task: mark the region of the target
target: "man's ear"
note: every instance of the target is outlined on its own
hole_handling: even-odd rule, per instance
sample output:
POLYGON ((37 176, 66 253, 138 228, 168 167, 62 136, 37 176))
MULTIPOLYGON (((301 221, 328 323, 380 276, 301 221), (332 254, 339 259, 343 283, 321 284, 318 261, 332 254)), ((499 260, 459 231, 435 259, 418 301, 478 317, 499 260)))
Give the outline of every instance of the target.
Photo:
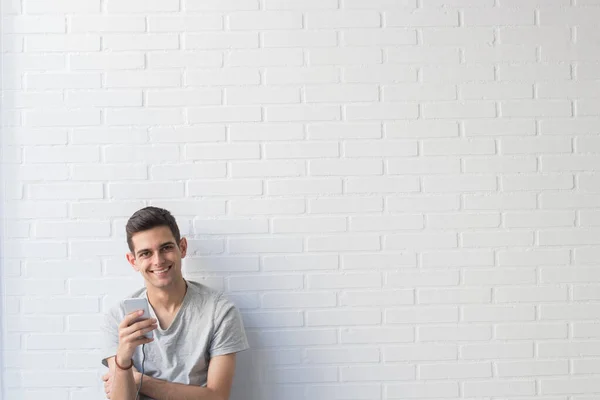
POLYGON ((136 259, 133 253, 128 253, 127 252, 126 257, 127 260, 136 272, 139 272, 139 269, 135 263, 136 259))
POLYGON ((187 250, 187 239, 184 237, 180 239, 179 248, 181 253, 181 257, 184 258, 186 256, 187 250))

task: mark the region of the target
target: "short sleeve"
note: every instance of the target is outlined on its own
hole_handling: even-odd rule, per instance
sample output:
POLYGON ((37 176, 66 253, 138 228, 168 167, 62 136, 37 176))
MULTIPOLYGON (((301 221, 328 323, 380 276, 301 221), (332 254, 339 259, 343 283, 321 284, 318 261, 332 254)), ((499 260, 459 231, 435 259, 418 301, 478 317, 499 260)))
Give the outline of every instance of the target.
POLYGON ((107 359, 116 355, 119 341, 118 328, 120 321, 118 318, 116 309, 111 309, 105 316, 101 329, 103 338, 102 357, 102 364, 108 367, 107 359))
POLYGON ((221 295, 217 300, 214 319, 214 323, 215 329, 209 350, 210 357, 239 352, 248 349, 249 347, 242 320, 240 313, 230 301, 221 295))

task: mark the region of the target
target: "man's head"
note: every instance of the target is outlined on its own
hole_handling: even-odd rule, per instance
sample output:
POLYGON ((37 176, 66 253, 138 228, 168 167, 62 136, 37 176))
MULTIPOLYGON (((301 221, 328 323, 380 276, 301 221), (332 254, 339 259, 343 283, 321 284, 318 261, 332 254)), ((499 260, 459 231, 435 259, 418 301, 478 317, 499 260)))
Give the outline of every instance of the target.
POLYGON ((179 230, 175 220, 169 211, 155 207, 146 207, 134 213, 126 224, 127 241, 130 251, 127 255, 127 259, 136 271, 141 273, 148 287, 150 285, 158 289, 165 289, 183 281, 181 266, 187 250, 187 242, 185 238, 181 238, 179 230))
POLYGON ((156 207, 150 206, 136 211, 129 219, 126 225, 126 231, 128 247, 133 254, 134 248, 132 238, 136 233, 149 230, 156 227, 163 226, 168 227, 171 232, 176 243, 179 244, 180 240, 180 232, 175 219, 168 210, 156 207))

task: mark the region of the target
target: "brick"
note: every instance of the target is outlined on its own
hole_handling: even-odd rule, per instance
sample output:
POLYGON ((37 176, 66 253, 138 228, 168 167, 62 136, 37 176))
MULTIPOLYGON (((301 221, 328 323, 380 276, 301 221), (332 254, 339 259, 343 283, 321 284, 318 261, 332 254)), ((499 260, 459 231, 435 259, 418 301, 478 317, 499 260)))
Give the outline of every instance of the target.
POLYGON ((457 97, 457 92, 456 85, 437 83, 401 83, 403 84, 387 85, 383 87, 383 101, 398 101, 431 100, 455 100, 457 97))
POLYGON ((54 34, 52 35, 27 36, 26 41, 26 48, 28 52, 83 52, 100 51, 100 37, 97 35, 80 35, 72 34, 64 35, 54 34))
MULTIPOLYGON (((383 203, 381 197, 363 197, 341 198, 332 197, 324 198, 313 199, 309 199, 308 207, 310 213, 349 213, 372 212, 383 211, 383 203)), ((321 182, 326 183, 326 181, 321 182)))
POLYGON ((126 0, 122 1, 118 0, 108 0, 107 6, 109 13, 142 13, 165 12, 179 11, 179 1, 175 0, 168 0, 164 1, 158 0, 151 0, 147 1, 143 0, 126 0))
POLYGON ((196 126, 192 127, 160 127, 155 128, 153 127, 149 129, 149 136, 151 140, 160 143, 180 143, 203 142, 225 142, 226 136, 225 127, 215 126, 196 126))
POLYGON ((470 396, 518 396, 516 395, 527 396, 534 395, 536 392, 536 383, 534 379, 529 381, 505 381, 501 382, 495 381, 467 382, 465 383, 464 388, 465 395, 470 396))
POLYGON ((380 237, 375 235, 339 235, 335 236, 314 236, 307 239, 307 250, 316 252, 321 251, 369 251, 378 250, 381 248, 380 237))
POLYGON ((249 10, 255 10, 259 8, 259 2, 256 0, 184 0, 184 9, 188 11, 226 11, 249 10))
POLYGON ((443 211, 458 210, 460 205, 459 197, 455 195, 427 196, 392 196, 386 199, 386 208, 390 211, 408 212, 421 211, 443 211))
POLYGON ((346 219, 341 217, 303 217, 301 218, 274 218, 272 221, 272 229, 274 233, 287 233, 310 232, 320 233, 329 232, 342 232, 346 231, 346 219))
MULTIPOLYGON (((418 324, 431 323, 458 322, 458 307, 430 307, 416 306, 408 307, 406 307, 387 309, 385 313, 385 321, 389 324, 418 324)), ((444 357, 456 358, 455 349, 452 355, 447 355, 444 357)))
POLYGON ((37 222, 35 226, 35 237, 44 238, 57 238, 80 237, 108 237, 111 233, 110 224, 107 222, 82 222, 37 222))
POLYGON ((330 85, 308 86, 304 88, 306 102, 310 103, 329 102, 341 102, 378 101, 379 95, 379 91, 377 87, 373 85, 353 84, 338 84, 334 85, 330 85))
POLYGON ((385 17, 386 25, 393 27, 401 26, 402 27, 431 27, 446 26, 451 27, 458 26, 459 22, 458 16, 458 12, 454 10, 417 10, 409 13, 394 11, 386 12, 385 17))
POLYGON ((86 184, 82 183, 53 183, 51 184, 31 184, 28 188, 28 197, 35 200, 82 199, 98 199, 103 197, 103 188, 101 183, 90 183, 86 184))
POLYGON ((267 309, 272 308, 313 308, 334 307, 336 303, 336 298, 335 293, 329 292, 307 292, 297 293, 289 292, 283 293, 267 292, 262 294, 261 299, 261 303, 262 307, 267 309))
POLYGON ((496 153, 496 148, 495 141, 490 139, 439 139, 435 140, 423 140, 423 150, 422 154, 426 156, 453 155, 491 155, 496 153))
POLYGON ((233 159, 237 160, 246 159, 256 159, 260 158, 260 147, 256 144, 205 144, 197 145, 191 144, 186 147, 185 158, 189 160, 226 160, 233 159))
MULTIPOLYGON (((524 302, 529 303, 552 302, 564 302, 568 300, 567 288, 553 287, 522 287, 518 288, 496 288, 495 300, 500 303, 511 303, 524 302)), ((541 305, 541 311, 542 315, 540 319, 558 319, 547 316, 549 314, 555 314, 550 310, 544 309, 545 306, 541 305)))
POLYGON ((265 8, 269 10, 295 10, 318 9, 335 9, 339 6, 336 0, 306 0, 300 4, 293 0, 265 0, 265 8))
POLYGON ((537 62, 535 45, 512 44, 508 45, 495 43, 495 46, 483 45, 468 46, 464 49, 464 58, 467 63, 482 63, 492 62, 496 63, 515 62, 537 62))
POLYGON ((141 107, 143 102, 143 96, 141 91, 67 91, 66 96, 66 104, 71 107, 85 106, 86 107, 121 107, 134 106, 141 107))
POLYGON ((169 50, 178 49, 180 45, 178 36, 171 34, 130 34, 128 35, 122 34, 103 35, 103 49, 113 51, 137 51, 144 50, 148 51, 155 50, 169 50))
POLYGON ((239 50, 229 51, 225 57, 225 65, 232 67, 243 67, 296 66, 300 66, 304 64, 304 55, 302 49, 294 49, 272 48, 270 49, 262 48, 258 50, 239 50))
POLYGON ((538 228, 547 227, 574 227, 576 218, 574 212, 568 211, 570 212, 537 212, 533 213, 529 212, 519 213, 505 213, 505 226, 509 228, 520 227, 534 227, 538 228))
POLYGON ((380 358, 378 349, 371 347, 369 348, 329 348, 307 349, 306 354, 306 358, 310 363, 319 364, 355 363, 378 362, 380 358))
POLYGON ((265 271, 279 271, 292 270, 296 271, 301 270, 309 271, 316 270, 337 270, 339 263, 338 256, 332 255, 289 255, 281 256, 275 255, 263 257, 262 264, 265 271))
POLYGON ((267 328, 290 327, 298 327, 303 325, 303 315, 298 312, 266 312, 262 313, 247 313, 243 315, 244 321, 244 326, 250 328, 267 328))
POLYGON ((307 143, 297 142, 289 142, 285 143, 268 143, 264 145, 266 159, 274 159, 317 158, 322 158, 339 157, 339 147, 338 143, 330 142, 307 143))
MULTIPOLYGON (((305 167, 304 162, 298 161, 261 161, 255 162, 252 161, 248 162, 232 162, 230 168, 232 178, 244 178, 249 177, 253 178, 260 177, 292 177, 305 176, 305 167)), ((225 168, 223 168, 224 173, 221 176, 225 177, 225 168)))
POLYGON ((265 68, 265 80, 267 84, 281 84, 304 83, 308 84, 313 83, 334 83, 339 81, 339 72, 337 68, 325 66, 323 67, 315 67, 309 66, 307 67, 287 67, 283 68, 279 67, 271 67, 265 68))
POLYGON ((552 172, 583 171, 588 172, 598 169, 598 157, 594 155, 583 155, 547 156, 545 155, 541 157, 541 169, 545 172, 552 172))
MULTIPOLYGON (((215 51, 169 51, 157 53, 152 53, 146 54, 148 61, 148 67, 153 69, 170 68, 210 68, 221 67, 223 64, 223 56, 221 52, 215 51)), ((226 73, 228 71, 220 71, 226 73)))
POLYGON ((427 217, 426 224, 428 228, 439 229, 454 229, 477 228, 493 227, 498 229, 501 221, 500 214, 494 213, 464 213, 452 214, 448 213, 442 214, 428 214, 427 217))
POLYGON ((100 114, 100 110, 94 109, 66 110, 61 108, 59 109, 50 109, 25 111, 24 120, 26 126, 39 127, 64 127, 87 126, 92 126, 100 124, 101 117, 100 114))
POLYGON ((341 328, 341 342, 348 344, 363 344, 386 343, 395 343, 414 342, 414 333, 413 328, 401 327, 376 327, 362 328, 341 328))
POLYGON ((499 29, 498 38, 498 42, 502 44, 517 45, 515 44, 528 45, 548 45, 550 44, 555 45, 568 44, 571 40, 571 33, 568 28, 556 27, 503 27, 499 29))
POLYGON ((415 366, 410 365, 383 365, 379 366, 347 366, 341 367, 341 381, 346 382, 375 381, 387 381, 410 380, 414 380, 416 376, 415 366))
POLYGON ((396 48, 386 49, 387 58, 387 62, 394 64, 423 64, 427 65, 450 64, 458 64, 460 60, 458 50, 454 48, 447 48, 439 46, 419 46, 419 48, 414 48, 406 46, 396 48))
POLYGON ((534 120, 522 119, 514 119, 481 120, 468 120, 464 122, 465 131, 466 137, 477 136, 514 136, 535 135, 536 131, 536 125, 534 120))
POLYGON ((424 364, 419 366, 419 376, 425 379, 453 379, 476 378, 492 378, 492 363, 464 363, 462 362, 451 365, 445 364, 424 364))
POLYGON ((369 272, 371 273, 358 273, 336 274, 312 274, 308 275, 308 288, 313 289, 335 289, 342 288, 346 289, 357 288, 381 288, 381 275, 378 273, 369 272))
POLYGON ((116 199, 135 199, 158 198, 164 198, 181 197, 184 193, 184 188, 182 183, 164 181, 166 182, 129 183, 109 183, 108 188, 109 197, 116 199))
POLYGON ((380 325, 382 320, 381 313, 375 312, 371 309, 359 309, 355 308, 352 310, 312 310, 306 311, 306 322, 307 326, 343 326, 380 325))
POLYGON ((260 107, 254 106, 231 106, 225 107, 220 106, 216 107, 189 108, 187 114, 188 122, 194 124, 199 123, 222 122, 246 122, 261 121, 262 116, 260 107))
POLYGON ((185 33, 185 50, 201 49, 205 50, 220 49, 236 49, 259 48, 259 38, 257 33, 237 32, 204 32, 200 34, 192 33, 185 33))
POLYGON ((182 110, 175 108, 136 108, 134 109, 122 109, 108 110, 106 113, 106 121, 112 125, 133 125, 140 126, 159 125, 182 124, 183 120, 182 110))
POLYGON ((421 326, 417 328, 417 335, 420 342, 439 341, 487 341, 491 339, 492 335, 492 331, 490 326, 479 325, 457 326, 452 326, 439 325, 435 326, 421 326))
MULTIPOLYGON (((303 249, 303 242, 301 238, 291 237, 282 237, 278 238, 231 238, 228 242, 228 246, 231 253, 259 253, 263 252, 268 253, 292 253, 301 252, 303 249)), ((245 280, 248 277, 244 277, 245 280)))
POLYGON ((534 157, 489 157, 487 158, 465 158, 463 170, 467 173, 516 173, 537 172, 537 159, 534 157))
POLYGON ((407 396, 410 398, 428 398, 444 396, 458 396, 459 390, 458 382, 421 382, 419 383, 395 383, 387 385, 387 393, 390 398, 401 398, 407 396))
POLYGON ((360 28, 381 27, 381 17, 379 12, 369 10, 367 11, 351 11, 345 10, 343 11, 319 11, 318 13, 308 12, 306 15, 306 27, 309 29, 328 29, 351 28, 360 28))
POLYGON ((116 146, 108 146, 104 148, 104 160, 109 163, 129 163, 152 162, 157 162, 174 161, 179 160, 179 148, 173 145, 151 146, 118 145, 116 146))
POLYGON ((534 242, 534 236, 533 232, 522 231, 498 232, 465 232, 461 234, 461 242, 464 247, 486 247, 509 246, 531 246, 534 242))
POLYGON ((210 89, 190 90, 146 90, 146 104, 151 107, 170 106, 192 106, 213 105, 222 104, 222 94, 220 90, 215 88, 210 89))
POLYGON ((235 215, 247 215, 290 214, 300 214, 305 212, 305 201, 302 199, 250 199, 238 200, 234 199, 229 201, 230 212, 235 215))
POLYGON ((77 15, 69 17, 70 32, 83 33, 118 33, 141 32, 145 32, 146 28, 146 23, 144 17, 118 16, 91 16, 77 15))
POLYGON ((464 207, 468 210, 490 210, 527 209, 532 209, 536 208, 536 198, 535 194, 525 193, 518 193, 514 194, 492 194, 488 195, 468 194, 464 196, 464 207))
POLYGON ((225 94, 227 104, 235 105, 258 104, 300 103, 300 94, 299 90, 295 88, 277 87, 244 87, 242 88, 227 88, 225 94))
POLYGON ((200 31, 223 30, 223 17, 219 15, 200 15, 168 16, 148 16, 148 32, 195 32, 200 31))
POLYGON ((464 26, 518 26, 533 26, 535 22, 533 10, 523 9, 501 9, 493 9, 489 10, 485 9, 467 9, 463 11, 464 26))
POLYGON ((534 94, 533 85, 525 83, 466 83, 458 86, 459 97, 462 99, 469 100, 479 99, 477 100, 506 99, 532 99, 534 94))
POLYGON ((457 271, 446 271, 442 272, 434 271, 425 271, 421 272, 411 271, 405 271, 397 273, 388 273, 386 280, 386 287, 417 287, 440 286, 456 286, 459 282, 459 275, 457 271))
MULTIPOLYGON (((293 180, 269 180, 267 183, 267 193, 270 195, 294 195, 317 194, 322 194, 326 193, 333 194, 337 194, 342 193, 342 181, 338 178, 322 178, 300 179, 297 178, 293 180)), ((381 206, 377 209, 381 210, 381 206)))
MULTIPOLYGON (((498 324, 495 328, 495 334, 498 339, 503 340, 526 340, 537 339, 541 340, 546 339, 566 339, 568 334, 568 325, 565 323, 548 323, 534 322, 536 323, 504 324, 498 324)), ((521 345, 521 352, 516 346, 512 348, 513 352, 501 358, 507 358, 528 356, 529 351, 525 351, 525 348, 530 348, 530 344, 524 343, 525 346, 521 345), (521 353, 520 355, 514 353, 521 353)), ((472 356, 475 356, 476 348, 473 348, 472 356)), ((490 348, 490 349, 493 354, 493 348, 490 348)), ((504 345, 508 347, 508 344, 504 345)))
POLYGON ((340 304, 344 306, 392 306, 414 304, 414 295, 412 290, 385 290, 376 292, 368 291, 347 291, 341 294, 340 299, 340 304))
POLYGON ((484 305, 478 306, 471 305, 463 307, 462 320, 466 322, 496 322, 519 321, 533 321, 535 318, 535 310, 534 306, 518 305, 520 306, 488 305, 484 305))
POLYGON ((42 70, 46 71, 59 70, 64 70, 66 63, 66 59, 65 55, 59 54, 40 54, 30 53, 26 54, 10 53, 4 53, 3 58, 5 65, 5 73, 11 70, 18 71, 35 71, 42 70))
POLYGON ((405 103, 385 103, 377 104, 376 103, 369 105, 350 105, 346 106, 346 118, 351 121, 364 120, 383 120, 406 119, 416 119, 418 112, 415 104, 405 103))
MULTIPOLYGON (((359 66, 351 66, 345 67, 342 71, 342 81, 350 83, 372 83, 370 84, 413 82, 417 81, 417 70, 413 67, 408 67, 393 65, 363 65, 359 66)), ((381 105, 385 106, 386 104, 381 105)))
POLYGON ((296 12, 274 11, 262 11, 258 12, 252 11, 241 11, 232 13, 228 15, 228 27, 232 30, 257 30, 286 29, 301 29, 303 24, 303 18, 302 14, 296 12))
POLYGON ((349 254, 343 256, 342 263, 342 268, 346 270, 355 270, 388 269, 411 268, 416 267, 416 259, 415 255, 407 252, 386 252, 384 253, 349 254))
MULTIPOLYGON (((44 128, 40 129, 22 128, 6 128, 2 130, 7 144, 18 146, 53 145, 67 145, 67 131, 63 129, 48 129, 44 128)), ((30 168, 34 166, 21 166, 25 168, 29 167, 30 168)))
POLYGON ((423 193, 441 193, 464 192, 495 191, 497 188, 496 178, 493 176, 462 176, 456 177, 439 176, 435 177, 427 177, 423 178, 423 193))
POLYGON ((262 34, 262 43, 265 48, 273 47, 335 47, 338 42, 336 31, 318 31, 286 30, 282 36, 282 32, 276 31, 271 32, 267 31, 262 34))
POLYGON ((143 69, 145 64, 143 54, 133 54, 124 53, 104 54, 100 53, 96 54, 92 53, 93 54, 69 54, 69 65, 72 70, 111 70, 116 69, 120 70, 127 69, 143 69))
POLYGON ((382 60, 382 52, 380 49, 367 47, 355 48, 347 47, 349 48, 338 48, 334 49, 314 48, 309 50, 307 56, 307 61, 309 66, 331 65, 364 65, 381 64, 382 60))
POLYGON ((439 137, 454 137, 458 136, 458 125, 455 121, 423 120, 419 120, 417 121, 407 121, 386 123, 385 128, 386 136, 392 138, 416 138, 439 137))
POLYGON ((477 304, 486 303, 490 303, 492 295, 491 289, 434 289, 417 289, 417 303, 426 305, 433 304, 469 304, 473 303, 477 304))
POLYGON ((52 33, 65 33, 65 18, 60 16, 15 16, 11 17, 5 17, 2 19, 2 23, 5 33, 12 34, 52 33))
POLYGON ((29 14, 50 14, 54 13, 58 14, 77 13, 99 13, 101 10, 101 5, 99 0, 57 0, 51 4, 43 0, 28 0, 25 5, 25 11, 29 14))
POLYGON ((387 46, 410 45, 417 45, 417 32, 413 29, 404 29, 386 28, 385 30, 377 29, 345 29, 342 35, 342 43, 347 46, 387 46))

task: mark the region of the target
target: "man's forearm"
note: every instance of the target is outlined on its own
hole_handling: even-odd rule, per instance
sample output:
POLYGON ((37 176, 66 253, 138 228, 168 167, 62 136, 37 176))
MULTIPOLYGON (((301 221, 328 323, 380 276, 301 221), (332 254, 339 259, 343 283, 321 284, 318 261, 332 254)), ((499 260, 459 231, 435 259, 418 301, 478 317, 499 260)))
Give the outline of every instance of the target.
POLYGON ((113 386, 112 390, 111 399, 116 400, 135 400, 137 390, 136 387, 133 374, 131 369, 127 370, 120 370, 118 367, 115 373, 113 386))
POLYGON ((202 386, 190 385, 169 382, 164 380, 161 380, 144 375, 142 384, 141 393, 156 400, 227 400, 221 398, 217 393, 210 389, 202 386))

